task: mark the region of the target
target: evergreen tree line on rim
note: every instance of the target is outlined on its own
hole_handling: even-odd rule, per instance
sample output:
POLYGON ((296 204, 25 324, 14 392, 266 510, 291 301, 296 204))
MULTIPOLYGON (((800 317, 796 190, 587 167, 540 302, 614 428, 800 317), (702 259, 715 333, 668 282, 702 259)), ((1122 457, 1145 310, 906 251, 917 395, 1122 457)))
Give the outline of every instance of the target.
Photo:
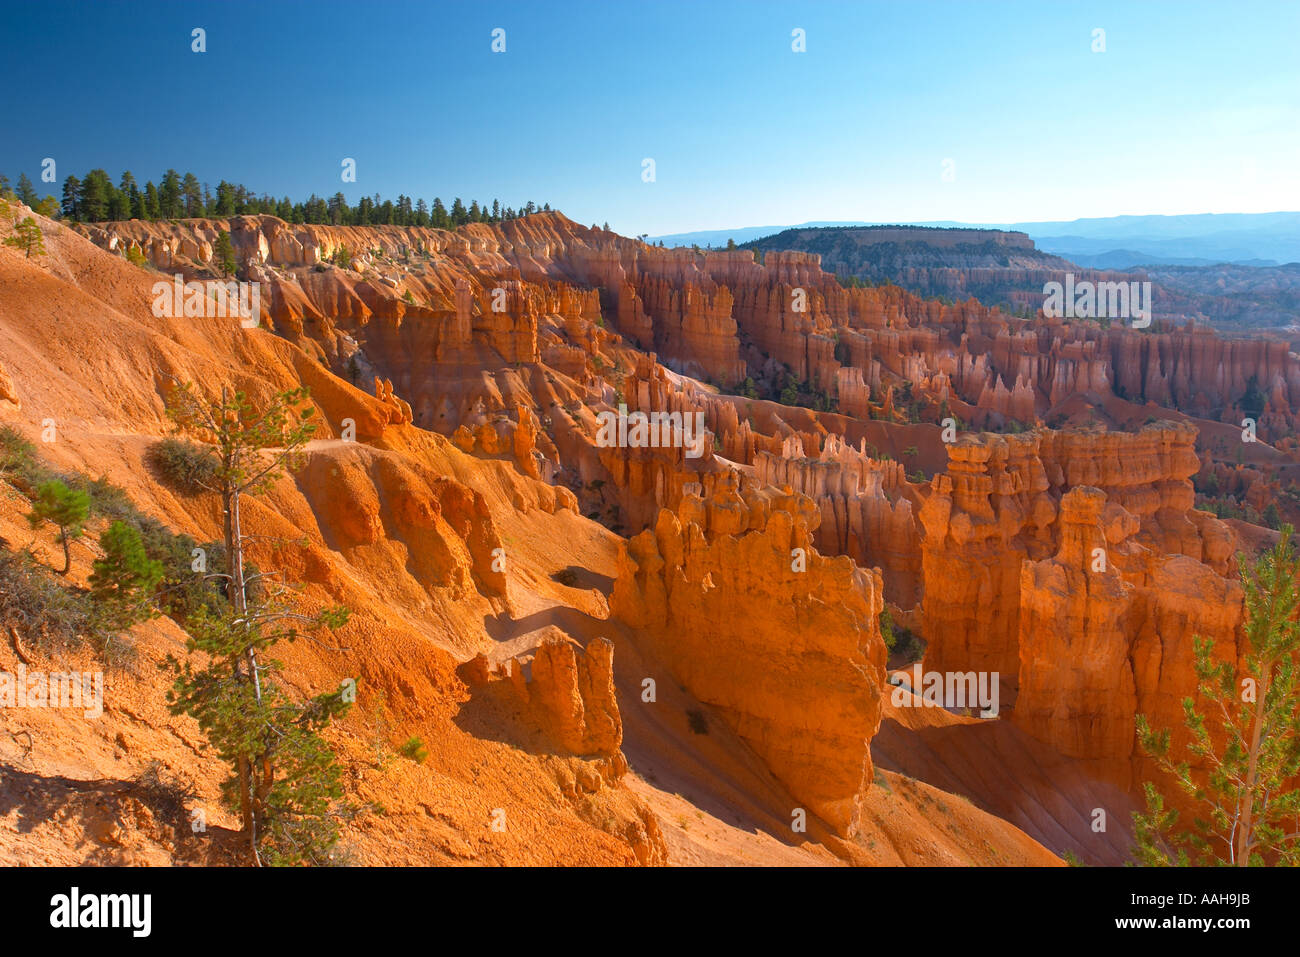
MULTIPOLYGON (((223 218, 241 215, 274 215, 290 223, 324 225, 388 225, 442 228, 453 228, 473 222, 497 223, 552 209, 550 205, 529 201, 517 208, 504 206, 495 198, 490 205, 473 200, 467 207, 458 196, 448 209, 438 196, 431 203, 400 194, 395 201, 376 194, 362 197, 352 206, 341 191, 326 199, 313 194, 304 202, 295 202, 287 196, 277 199, 265 193, 259 196, 245 186, 221 180, 214 192, 208 183, 200 183, 195 174, 168 169, 158 185, 148 180, 142 188, 129 170, 123 173, 117 186, 104 169, 93 169, 82 178, 70 174, 64 181, 60 201, 48 196, 42 201, 26 174, 21 174, 14 191, 24 204, 34 209, 45 202, 41 213, 76 222, 100 222, 136 219, 149 221, 186 218, 223 218)), ((0 192, 9 189, 9 179, 0 174, 0 192)))

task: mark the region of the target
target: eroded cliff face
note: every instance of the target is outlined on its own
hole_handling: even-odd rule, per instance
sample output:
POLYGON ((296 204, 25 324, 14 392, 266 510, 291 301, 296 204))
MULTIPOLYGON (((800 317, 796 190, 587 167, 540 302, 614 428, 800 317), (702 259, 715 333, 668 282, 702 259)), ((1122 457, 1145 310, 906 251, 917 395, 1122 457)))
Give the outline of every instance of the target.
MULTIPOLYGON (((531 655, 509 658, 495 664, 482 652, 460 668, 472 692, 491 691, 521 710, 563 754, 592 757, 602 779, 613 785, 627 772, 627 762, 620 750, 623 734, 622 723, 614 685, 613 666, 614 644, 606 638, 594 638, 584 649, 557 628, 551 626, 531 655)), ((579 775, 578 783, 591 790, 600 786, 590 775, 579 775)))
POLYGON ((990 671, 1007 677, 1017 673, 1017 596, 1020 565, 1033 549, 1045 547, 1046 529, 1056 517, 1056 506, 1047 492, 1048 480, 1037 454, 1038 436, 983 437, 967 436, 949 446, 949 472, 937 476, 918 517, 925 530, 922 552, 925 636, 927 640, 927 665, 939 671, 990 671))
MULTIPOLYGON (((505 522, 540 512, 563 530, 592 518, 626 541, 613 585, 612 614, 691 696, 719 712, 797 804, 848 836, 858 823, 886 658, 877 621, 885 600, 927 639, 926 669, 1000 672, 1015 725, 1069 757, 1133 761, 1133 715, 1180 727, 1179 698, 1192 689, 1191 634, 1213 635, 1231 655, 1240 616, 1232 530, 1194 505, 1191 475, 1209 471, 1248 494, 1244 472, 1202 462, 1216 419, 1235 437, 1247 390, 1261 395, 1260 436, 1271 439, 1294 427, 1300 380, 1296 358, 1269 344, 1224 340, 1201 328, 1104 329, 1094 323, 1014 319, 972 301, 948 305, 891 288, 843 288, 810 253, 662 250, 546 214, 449 232, 391 227, 294 226, 269 218, 77 227, 102 247, 121 253, 134 244, 162 271, 207 276, 217 229, 229 229, 244 275, 264 284, 264 328, 247 341, 275 340, 287 354, 275 361, 311 387, 334 439, 351 418, 365 454, 329 448, 310 464, 302 486, 325 545, 307 558, 304 576, 339 591, 350 584, 327 554, 334 550, 378 576, 413 609, 461 604, 474 637, 503 604, 530 594, 491 561, 497 548, 513 549, 505 522), (620 408, 702 422, 697 446, 600 442, 600 418, 620 408), (467 460, 453 483, 414 464, 437 438, 467 460), (744 379, 799 383, 802 407, 772 392, 726 394, 744 379), (1082 422, 1095 416, 1129 430, 1043 428, 1042 421, 1082 422), (328 264, 346 246, 350 266, 328 264)), ((565 754, 617 766, 618 705, 603 695, 601 644, 552 641, 471 669, 471 686, 501 696, 565 754)), ((1285 439, 1251 452, 1258 474, 1296 448, 1285 439)), ((447 639, 462 659, 484 650, 479 637, 447 639)), ((22 374, 0 396, 27 403, 22 374)), ((193 335, 192 323, 155 323, 168 334, 193 335)))
POLYGON ((337 227, 288 224, 269 216, 163 224, 136 221, 76 227, 110 252, 138 251, 163 272, 207 273, 218 231, 228 231, 244 274, 263 283, 266 318, 278 328, 316 341, 332 362, 389 377, 414 408, 417 423, 451 434, 476 398, 493 407, 491 391, 459 397, 465 403, 448 415, 446 390, 425 398, 428 362, 452 361, 472 345, 487 345, 507 363, 529 363, 574 345, 592 355, 611 334, 596 323, 604 312, 615 330, 642 351, 656 351, 670 368, 732 387, 770 358, 839 400, 844 408, 863 407, 865 385, 878 405, 886 389, 911 382, 936 404, 949 399, 977 427, 1013 419, 1029 425, 1072 395, 1089 394, 1176 409, 1198 417, 1239 424, 1243 399, 1253 388, 1265 402, 1257 423, 1266 441, 1294 432, 1300 396, 1300 364, 1282 342, 1224 339, 1203 328, 1157 323, 1148 331, 1048 318, 1021 321, 971 301, 948 305, 911 295, 896 286, 845 289, 811 253, 773 250, 758 264, 752 252, 661 249, 573 223, 553 212, 491 226, 478 223, 453 232, 397 226, 337 227), (347 270, 327 265, 345 247, 353 257, 347 270), (749 355, 741 349, 742 337, 759 351, 749 355))
POLYGON ((610 611, 639 635, 680 683, 701 701, 717 710, 800 804, 842 835, 851 835, 858 825, 863 791, 871 782, 869 740, 879 725, 885 651, 878 624, 882 589, 878 574, 856 567, 848 558, 824 558, 811 547, 811 502, 800 500, 710 501, 687 495, 679 512, 661 511, 655 527, 630 539, 621 554, 610 611))
POLYGON ((1211 637, 1224 660, 1236 661, 1242 594, 1235 578, 1234 538, 1227 526, 1206 513, 1192 510, 1195 429, 1161 422, 1133 434, 1040 432, 1018 436, 966 438, 951 446, 949 473, 937 477, 920 515, 923 524, 924 614, 927 667, 940 671, 996 671, 1018 684, 1015 723, 1065 754, 1083 758, 1127 759, 1135 756, 1134 716, 1146 713, 1159 727, 1181 726, 1181 698, 1195 690, 1192 636, 1211 637))
POLYGON ((1181 749, 1188 741, 1182 717, 1182 698, 1197 697, 1193 637, 1212 639, 1216 659, 1236 664, 1243 600, 1241 585, 1188 556, 1158 555, 1134 540, 1140 522, 1098 488, 1077 486, 1061 497, 1060 546, 1055 556, 1038 562, 1026 561, 1022 567, 1019 626, 1020 693, 1015 710, 1016 723, 1063 754, 1083 758, 1128 759, 1136 756, 1135 715, 1144 713, 1156 728, 1176 728, 1175 743, 1181 749))

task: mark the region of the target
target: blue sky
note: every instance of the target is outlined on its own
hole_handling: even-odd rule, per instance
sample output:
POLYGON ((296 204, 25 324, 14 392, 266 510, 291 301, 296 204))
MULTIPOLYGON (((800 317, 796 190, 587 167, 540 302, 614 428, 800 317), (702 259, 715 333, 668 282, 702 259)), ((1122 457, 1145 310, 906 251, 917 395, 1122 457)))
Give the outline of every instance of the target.
POLYGON ((6 4, 0 54, 7 95, 0 172, 39 180, 42 158, 56 158, 59 178, 103 166, 115 180, 129 167, 142 184, 172 166, 213 184, 222 177, 278 196, 395 194, 547 202, 583 222, 605 222, 626 235, 820 220, 1005 222, 1152 213, 1253 212, 1300 209, 1300 3, 667 2, 656 0, 580 3, 243 2, 45 3, 6 4), (357 184, 339 181, 343 157, 357 160, 357 184), (207 53, 191 53, 192 28, 206 29, 207 53), (506 53, 489 49, 495 27, 506 29, 506 53), (656 160, 656 182, 642 182, 642 159, 656 160), (790 50, 794 28, 806 31, 806 53, 790 50), (1093 29, 1105 29, 1105 53, 1092 53, 1093 29))

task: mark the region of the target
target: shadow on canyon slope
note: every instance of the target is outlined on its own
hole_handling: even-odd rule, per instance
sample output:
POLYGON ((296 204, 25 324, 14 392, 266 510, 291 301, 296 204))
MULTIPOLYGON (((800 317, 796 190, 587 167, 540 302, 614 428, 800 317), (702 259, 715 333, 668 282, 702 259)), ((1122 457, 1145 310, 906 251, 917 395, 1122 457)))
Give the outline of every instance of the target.
POLYGON ((239 863, 235 847, 241 834, 224 827, 208 826, 202 834, 193 833, 183 795, 161 786, 149 787, 138 781, 102 778, 85 781, 60 775, 45 776, 6 764, 0 766, 0 819, 10 818, 18 835, 29 835, 44 829, 66 832, 76 843, 69 846, 78 859, 78 865, 121 865, 135 863, 132 850, 142 843, 166 848, 174 864, 206 865, 239 863))
MULTIPOLYGON (((810 818, 808 834, 792 832, 787 818, 772 811, 799 805, 714 709, 698 701, 681 686, 664 666, 639 650, 633 632, 614 620, 597 618, 567 606, 557 605, 514 619, 505 614, 484 617, 484 629, 499 645, 491 656, 496 661, 533 652, 547 627, 554 626, 584 645, 596 637, 607 637, 615 643, 614 676, 623 727, 623 751, 631 771, 659 791, 676 796, 727 825, 754 834, 762 833, 792 848, 823 837, 823 824, 810 818), (647 700, 646 679, 654 680, 653 700, 647 700)), ((475 694, 454 719, 461 728, 477 737, 505 741, 534 754, 556 753, 543 736, 528 726, 521 711, 500 694, 475 694)), ((597 587, 608 596, 613 580, 592 570, 572 568, 579 587, 597 587)))
POLYGON ((935 723, 911 728, 909 718, 887 704, 879 732, 870 742, 876 766, 902 773, 948 792, 968 797, 978 808, 1007 821, 1057 854, 1073 853, 1086 864, 1114 866, 1129 862, 1133 839, 1131 813, 1139 808, 1125 784, 1126 768, 1068 758, 1032 738, 1006 720, 985 720, 933 714, 934 709, 924 709, 935 723), (1105 831, 1094 831, 1094 822, 1104 822, 1105 831))

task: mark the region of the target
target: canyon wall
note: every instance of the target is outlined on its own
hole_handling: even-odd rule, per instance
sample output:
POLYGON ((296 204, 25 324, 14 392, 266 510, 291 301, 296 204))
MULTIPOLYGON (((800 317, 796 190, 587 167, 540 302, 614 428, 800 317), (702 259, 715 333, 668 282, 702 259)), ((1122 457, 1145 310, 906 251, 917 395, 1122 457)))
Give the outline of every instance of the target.
POLYGON ((1132 434, 1044 431, 1015 436, 969 436, 951 446, 948 473, 937 476, 921 512, 926 666, 937 671, 996 671, 1019 687, 1013 720, 1032 734, 1072 757, 1125 759, 1135 757, 1134 716, 1147 713, 1157 726, 1181 727, 1181 698, 1195 690, 1192 636, 1212 638, 1223 659, 1236 661, 1242 597, 1236 578, 1235 541, 1225 523, 1194 509, 1190 476, 1196 471, 1195 428, 1159 422, 1132 434))
MULTIPOLYGON (((879 724, 885 652, 877 621, 882 604, 880 579, 845 558, 825 558, 812 549, 810 528, 818 518, 812 503, 802 496, 719 500, 689 494, 677 512, 662 510, 654 528, 631 538, 621 553, 611 606, 612 614, 632 629, 696 698, 717 710, 801 805, 843 836, 853 834, 860 818, 862 794, 873 778, 868 743, 879 724)), ((777 811, 787 819, 794 808, 777 811)))
MULTIPOLYGON (((431 413, 440 400, 411 397, 428 388, 419 372, 428 361, 451 360, 472 342, 492 346, 507 363, 536 363, 547 338, 545 316, 566 320, 593 347, 606 332, 583 329, 605 315, 619 335, 681 371, 730 386, 761 371, 741 356, 742 339, 834 397, 847 381, 846 401, 861 408, 860 386, 838 373, 856 368, 872 391, 911 380, 939 401, 941 389, 970 406, 1029 424, 1071 395, 1091 393, 1174 408, 1202 418, 1239 424, 1248 392, 1263 398, 1258 425, 1265 440, 1294 432, 1300 397, 1300 363, 1283 342, 1226 339, 1195 325, 1176 327, 1159 321, 1145 331, 1063 319, 1018 319, 970 300, 949 305, 912 295, 897 287, 843 288, 813 253, 772 250, 758 264, 749 250, 699 252, 653 247, 547 213, 495 225, 474 224, 453 232, 413 227, 338 227, 288 224, 269 216, 162 223, 110 223, 75 227, 103 247, 123 254, 134 249, 163 272, 207 273, 218 231, 228 230, 244 275, 263 282, 267 320, 317 339, 331 340, 339 333, 367 342, 362 359, 395 385, 431 428, 443 425, 431 413), (347 270, 327 265, 345 247, 353 258, 347 270)), ((325 350, 347 362, 356 349, 329 341, 325 350)))

